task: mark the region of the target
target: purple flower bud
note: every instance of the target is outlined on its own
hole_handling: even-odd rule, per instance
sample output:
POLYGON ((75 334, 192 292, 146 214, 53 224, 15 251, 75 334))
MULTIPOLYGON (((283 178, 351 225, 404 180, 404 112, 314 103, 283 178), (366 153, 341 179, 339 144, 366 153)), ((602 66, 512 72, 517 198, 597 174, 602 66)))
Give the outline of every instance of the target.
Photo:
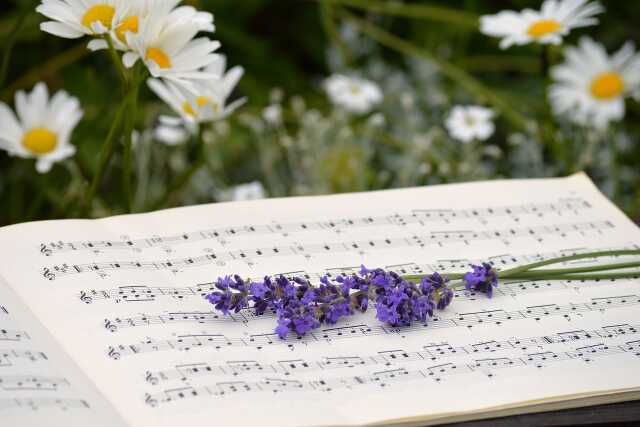
POLYGON ((488 263, 484 263, 481 265, 472 265, 472 271, 465 274, 463 278, 465 282, 465 287, 466 289, 484 293, 491 299, 493 292, 493 288, 498 286, 498 275, 496 270, 488 263))
POLYGON ((422 279, 420 285, 421 292, 425 295, 432 295, 432 300, 435 302, 437 309, 442 310, 446 308, 451 302, 454 296, 453 291, 445 285, 450 280, 437 272, 436 272, 422 279))

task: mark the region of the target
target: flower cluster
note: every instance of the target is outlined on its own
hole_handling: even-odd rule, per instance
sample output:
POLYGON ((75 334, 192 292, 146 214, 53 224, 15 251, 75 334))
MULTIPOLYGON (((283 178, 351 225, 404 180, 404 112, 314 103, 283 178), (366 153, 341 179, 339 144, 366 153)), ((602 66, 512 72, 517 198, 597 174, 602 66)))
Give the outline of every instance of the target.
MULTIPOLYGON (((89 0, 80 2, 73 0, 42 0, 35 10, 50 20, 39 25, 43 31, 60 37, 74 39, 89 36, 88 48, 93 51, 110 50, 122 77, 131 84, 138 84, 124 69, 133 69, 139 62, 144 65, 144 75, 151 75, 146 84, 175 112, 175 116, 162 116, 155 134, 158 139, 169 144, 183 142, 192 134, 196 134, 199 124, 223 119, 244 103, 242 99, 227 105, 227 100, 245 71, 239 66, 226 71, 226 57, 215 52, 221 47, 221 43, 198 35, 202 33, 213 33, 215 29, 213 14, 182 4, 180 0, 89 0)), ((38 171, 45 172, 49 170, 51 163, 73 155, 76 151, 66 142, 77 120, 70 120, 64 129, 54 129, 57 125, 44 108, 37 109, 33 106, 33 110, 19 115, 38 116, 35 123, 21 123, 22 131, 0 136, 4 149, 15 155, 38 158, 38 171), (42 129, 47 132, 33 132, 42 129)), ((5 112, 1 118, 3 124, 9 123, 15 128, 11 115, 5 112)), ((33 93, 41 100, 41 88, 33 93)))
MULTIPOLYGON (((628 42, 617 52, 610 57, 602 45, 585 36, 581 38, 578 47, 568 47, 565 51, 566 62, 551 68, 550 72, 553 82, 548 91, 552 109, 556 115, 565 116, 578 125, 592 127, 601 130, 607 128, 610 122, 621 120, 625 113, 625 98, 630 96, 637 98, 640 90, 640 56, 635 50, 633 43, 628 42)), ((596 16, 604 12, 604 8, 599 2, 586 0, 545 0, 539 10, 526 9, 520 12, 506 10, 494 15, 485 15, 480 18, 480 31, 487 35, 501 38, 500 47, 506 49, 513 45, 523 45, 533 42, 544 44, 560 45, 573 29, 596 25, 599 21, 596 16)))
MULTIPOLYGON (((288 278, 283 276, 269 277, 249 284, 238 276, 219 278, 215 285, 218 290, 206 296, 208 301, 225 314, 251 306, 258 316, 270 311, 276 314, 277 324, 275 331, 282 340, 292 332, 300 336, 325 324, 334 325, 342 318, 351 316, 358 312, 366 312, 370 301, 374 302, 377 319, 395 327, 407 326, 416 321, 426 323, 436 310, 444 310, 452 301, 454 293, 447 285, 448 279, 437 272, 424 277, 417 283, 405 279, 397 273, 380 269, 368 269, 363 266, 359 273, 338 276, 333 280, 326 276, 321 279, 318 286, 314 286, 307 280, 300 277, 288 278)), ((466 288, 492 295, 492 288, 497 285, 497 274, 487 263, 480 266, 472 266, 474 270, 465 276, 466 288)))

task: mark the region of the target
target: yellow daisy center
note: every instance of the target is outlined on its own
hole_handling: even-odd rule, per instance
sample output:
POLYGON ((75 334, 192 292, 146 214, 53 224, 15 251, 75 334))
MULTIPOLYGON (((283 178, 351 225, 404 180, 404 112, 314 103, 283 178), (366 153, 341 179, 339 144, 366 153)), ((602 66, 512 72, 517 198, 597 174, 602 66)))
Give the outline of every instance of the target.
POLYGON ((86 27, 90 29, 92 24, 96 22, 100 22, 104 26, 110 30, 112 24, 113 18, 115 14, 115 7, 105 4, 97 4, 88 9, 84 15, 82 19, 82 24, 86 27))
POLYGON ((48 129, 43 127, 34 128, 27 132, 25 134, 22 141, 23 146, 36 155, 43 155, 49 153, 54 150, 57 145, 57 135, 48 129))
POLYGON ((591 94, 596 98, 604 100, 617 97, 622 94, 624 87, 624 82, 620 74, 613 72, 607 72, 596 76, 591 83, 590 88, 591 94))
POLYGON ((527 34, 532 37, 537 38, 547 35, 547 34, 555 32, 561 28, 561 24, 554 20, 540 20, 530 25, 527 31, 527 34))
MULTIPOLYGON (((212 102, 210 98, 202 96, 196 98, 195 103, 198 107, 202 107, 212 102)), ((192 106, 187 100, 183 105, 183 109, 185 113, 192 116, 196 116, 197 115, 192 106)))
POLYGON ((121 42, 126 43, 126 32, 131 32, 137 35, 139 28, 139 20, 137 16, 131 16, 126 18, 120 23, 116 29, 116 35, 121 42))
POLYGON ((355 84, 351 84, 350 86, 349 84, 349 92, 353 95, 359 95, 362 91, 361 87, 355 84))
POLYGON ((152 48, 147 48, 146 57, 147 60, 153 60, 160 68, 165 69, 169 68, 172 66, 170 57, 162 50, 158 48, 152 48))

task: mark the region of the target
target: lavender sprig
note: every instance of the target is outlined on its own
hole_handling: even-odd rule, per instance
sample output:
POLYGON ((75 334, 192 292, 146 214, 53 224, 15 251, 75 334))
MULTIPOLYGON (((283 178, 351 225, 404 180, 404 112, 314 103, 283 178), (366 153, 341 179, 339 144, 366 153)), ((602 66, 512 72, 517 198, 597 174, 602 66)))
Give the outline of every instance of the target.
POLYGON ((277 323, 275 331, 282 340, 292 332, 300 336, 323 325, 335 325, 341 318, 351 316, 358 312, 366 312, 372 304, 375 308, 377 319, 395 327, 408 326, 415 322, 426 323, 436 310, 444 310, 451 304, 455 290, 464 290, 482 293, 491 299, 500 279, 527 280, 589 279, 594 278, 636 278, 640 276, 640 271, 593 274, 597 272, 640 267, 640 262, 633 262, 551 270, 539 267, 581 259, 609 256, 640 255, 640 250, 620 250, 616 251, 603 251, 560 257, 521 266, 500 272, 490 264, 471 265, 471 270, 465 273, 441 275, 437 272, 427 275, 405 276, 382 269, 369 269, 363 266, 358 273, 337 276, 334 280, 324 275, 316 287, 302 277, 287 278, 283 276, 272 277, 268 276, 261 281, 251 282, 236 275, 218 279, 215 286, 218 290, 206 295, 206 299, 225 315, 248 308, 253 309, 258 316, 270 311, 276 313, 277 323))
POLYGON ((338 322, 341 318, 351 316, 358 312, 366 312, 370 306, 370 302, 374 302, 377 319, 393 326, 406 326, 415 321, 426 323, 436 309, 443 310, 452 302, 453 291, 446 286, 447 279, 437 273, 424 277, 419 284, 404 279, 395 272, 378 269, 368 269, 363 266, 359 273, 338 276, 333 280, 326 276, 322 277, 318 286, 314 286, 307 280, 299 277, 287 278, 283 276, 271 277, 267 276, 261 281, 248 283, 238 276, 219 278, 215 285, 218 290, 205 297, 218 310, 226 314, 250 307, 260 316, 269 310, 276 314, 277 324, 275 331, 281 339, 285 339, 291 331, 301 336, 323 325, 332 325, 338 322))

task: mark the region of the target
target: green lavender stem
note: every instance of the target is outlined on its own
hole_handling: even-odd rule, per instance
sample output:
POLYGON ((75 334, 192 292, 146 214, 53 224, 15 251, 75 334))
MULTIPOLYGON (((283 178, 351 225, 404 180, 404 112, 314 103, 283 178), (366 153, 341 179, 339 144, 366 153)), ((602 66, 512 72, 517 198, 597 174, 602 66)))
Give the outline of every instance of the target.
MULTIPOLYGON (((500 279, 505 280, 601 280, 620 278, 634 278, 640 276, 640 261, 634 261, 619 263, 613 263, 591 266, 557 269, 549 269, 535 270, 541 267, 583 259, 591 259, 603 257, 620 256, 640 255, 640 250, 611 250, 609 251, 600 251, 557 257, 546 260, 528 264, 499 272, 500 279), (631 269, 633 268, 637 270, 622 272, 611 272, 612 270, 631 269)), ((452 273, 445 276, 451 280, 459 280, 464 277, 464 273, 452 273)), ((406 280, 421 280, 426 275, 408 275, 402 277, 406 280)), ((464 288, 464 283, 454 283, 448 286, 452 289, 459 289, 464 288)))
POLYGON ((573 261, 575 260, 616 256, 625 256, 640 255, 640 249, 635 249, 631 250, 620 250, 600 251, 577 254, 559 257, 551 258, 547 260, 532 263, 506 270, 500 271, 500 277, 507 278, 530 270, 549 265, 573 261))

